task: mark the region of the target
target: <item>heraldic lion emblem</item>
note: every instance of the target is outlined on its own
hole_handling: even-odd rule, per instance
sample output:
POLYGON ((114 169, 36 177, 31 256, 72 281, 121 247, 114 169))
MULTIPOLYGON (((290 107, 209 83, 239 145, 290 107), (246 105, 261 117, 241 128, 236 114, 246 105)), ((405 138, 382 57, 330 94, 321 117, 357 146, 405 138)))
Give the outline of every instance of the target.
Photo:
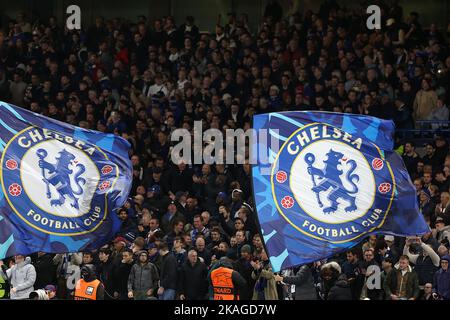
POLYGON ((84 165, 79 163, 75 165, 75 156, 71 153, 64 149, 57 154, 59 155, 55 158, 56 162, 54 165, 46 160, 48 154, 45 149, 40 149, 35 153, 39 158, 39 166, 42 170, 43 181, 47 184, 47 198, 50 199, 50 204, 53 206, 60 206, 64 204, 66 200, 66 196, 73 200, 71 206, 79 210, 78 198, 76 196, 83 195, 83 187, 86 183, 86 180, 81 176, 85 171, 86 169, 84 165), (54 186, 58 192, 59 196, 58 198, 52 198, 50 187, 50 184, 54 186), (76 188, 72 188, 70 177, 74 174, 74 180, 76 188), (71 166, 77 168, 75 175, 74 170, 70 169, 71 166))
POLYGON ((316 157, 311 153, 305 154, 305 161, 308 165, 308 172, 311 176, 314 186, 312 190, 316 195, 318 203, 321 208, 323 207, 320 197, 320 193, 332 189, 327 198, 331 202, 330 206, 323 209, 323 213, 331 213, 336 212, 339 204, 338 199, 340 198, 349 202, 350 203, 345 209, 346 213, 357 210, 356 202, 356 198, 354 195, 358 193, 358 187, 356 184, 359 180, 359 176, 353 172, 357 168, 357 164, 355 160, 348 160, 344 158, 344 154, 334 151, 331 148, 326 155, 327 159, 323 161, 325 166, 322 170, 313 166, 316 157), (344 173, 343 170, 338 168, 338 167, 343 165, 342 161, 350 165, 350 169, 346 173, 345 177, 352 186, 351 190, 345 188, 341 177, 344 173), (315 176, 321 179, 319 182, 316 182, 315 176))

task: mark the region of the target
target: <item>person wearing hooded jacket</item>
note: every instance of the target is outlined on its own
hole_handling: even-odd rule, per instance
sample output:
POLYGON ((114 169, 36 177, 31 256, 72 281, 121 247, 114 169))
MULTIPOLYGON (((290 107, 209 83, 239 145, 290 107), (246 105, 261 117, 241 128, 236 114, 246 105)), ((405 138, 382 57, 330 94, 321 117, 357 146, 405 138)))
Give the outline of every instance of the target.
POLYGON ((31 263, 31 257, 25 257, 22 255, 17 255, 13 258, 15 259, 15 264, 5 272, 8 278, 11 286, 10 291, 10 298, 14 300, 27 299, 29 298, 29 294, 34 291, 34 284, 36 280, 36 272, 34 267, 31 263))
POLYGON ((433 287, 433 293, 437 295, 444 300, 450 300, 450 272, 449 270, 450 256, 446 255, 441 258, 440 263, 440 269, 436 272, 434 276, 433 287))
POLYGON ((85 264, 81 269, 81 279, 78 280, 75 287, 74 298, 76 300, 103 300, 104 298, 105 290, 103 284, 97 279, 96 274, 95 266, 91 264, 85 264))
POLYGON ((155 299, 156 289, 157 291, 159 277, 157 269, 155 265, 148 260, 148 255, 147 251, 143 250, 138 254, 138 260, 132 267, 128 279, 128 298, 133 298, 136 300, 144 300, 155 299))

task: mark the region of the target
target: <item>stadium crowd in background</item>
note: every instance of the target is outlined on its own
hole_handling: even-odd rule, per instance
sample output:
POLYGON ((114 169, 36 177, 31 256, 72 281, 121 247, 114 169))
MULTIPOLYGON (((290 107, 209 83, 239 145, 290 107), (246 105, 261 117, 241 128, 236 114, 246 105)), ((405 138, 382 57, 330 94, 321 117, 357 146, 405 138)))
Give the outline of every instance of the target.
MULTIPOLYGON (((417 145, 414 130, 422 120, 449 121, 450 77, 449 32, 439 30, 436 24, 422 26, 418 12, 405 13, 397 1, 376 1, 382 7, 382 29, 367 30, 365 7, 351 11, 331 1, 324 1, 318 12, 284 13, 277 1, 271 1, 257 30, 249 30, 246 15, 231 13, 208 33, 200 32, 192 16, 177 22, 171 16, 149 22, 143 15, 137 22, 97 17, 94 25, 80 31, 67 31, 57 19, 29 21, 22 14, 7 23, 0 32, 0 99, 62 121, 85 128, 121 135, 131 143, 130 156, 133 166, 133 185, 129 200, 118 213, 122 226, 114 241, 95 252, 60 254, 39 253, 30 257, 19 256, 0 262, 0 297, 48 299, 73 299, 80 278, 95 282, 97 299, 229 299, 314 299, 334 300, 353 299, 450 299, 449 245, 450 227, 450 149, 444 136, 430 138, 427 146, 417 145), (416 189, 419 207, 432 231, 420 237, 371 236, 359 246, 327 260, 274 274, 265 251, 252 202, 249 165, 170 163, 171 134, 177 127, 193 131, 194 121, 202 121, 203 129, 214 128, 221 130, 250 127, 253 114, 289 110, 316 110, 362 114, 393 120, 399 130, 397 149, 402 155, 416 189), (221 281, 226 288, 221 292, 214 290, 221 281)), ((434 130, 441 124, 430 124, 434 130)))

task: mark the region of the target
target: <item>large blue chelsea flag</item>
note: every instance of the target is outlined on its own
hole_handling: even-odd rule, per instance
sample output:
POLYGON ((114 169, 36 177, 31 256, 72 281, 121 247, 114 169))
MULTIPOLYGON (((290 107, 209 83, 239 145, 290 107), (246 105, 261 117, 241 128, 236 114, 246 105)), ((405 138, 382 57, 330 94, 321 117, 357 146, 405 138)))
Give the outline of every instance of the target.
POLYGON ((254 198, 262 233, 274 271, 323 259, 331 256, 355 245, 370 234, 379 233, 403 236, 424 234, 430 230, 418 209, 415 189, 400 156, 393 151, 394 126, 392 122, 367 116, 321 112, 284 112, 256 115, 253 119, 253 127, 259 132, 268 132, 269 139, 259 139, 252 147, 253 166, 252 173, 254 198), (260 154, 269 154, 267 162, 260 154))
POLYGON ((27 254, 39 251, 57 253, 96 249, 112 238, 121 225, 115 212, 126 200, 131 187, 132 169, 128 156, 129 143, 120 137, 75 127, 31 112, 0 101, 0 147, 1 163, 0 180, 1 184, 0 201, 0 259, 17 254, 27 254))

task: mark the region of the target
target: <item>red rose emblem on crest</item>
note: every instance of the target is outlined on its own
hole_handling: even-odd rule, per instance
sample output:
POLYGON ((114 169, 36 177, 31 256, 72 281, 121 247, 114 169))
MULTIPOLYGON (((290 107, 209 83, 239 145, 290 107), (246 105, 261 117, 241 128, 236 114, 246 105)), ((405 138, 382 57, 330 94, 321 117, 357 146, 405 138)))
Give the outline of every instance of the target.
POLYGON ((17 162, 15 160, 11 159, 10 159, 6 161, 6 167, 11 170, 15 170, 18 166, 17 162))
POLYGON ((383 183, 378 186, 378 191, 383 194, 388 193, 391 189, 391 184, 389 183, 383 183))
POLYGON ((287 179, 287 173, 284 171, 278 171, 276 174, 276 181, 279 183, 284 183, 287 179))
POLYGON ((290 196, 286 196, 281 200, 281 204, 283 208, 288 209, 293 207, 294 203, 294 199, 290 196))
POLYGON ((109 165, 105 165, 101 170, 102 174, 108 174, 112 172, 113 170, 112 166, 109 165))
POLYGON ((22 188, 19 184, 15 183, 14 183, 9 186, 8 190, 10 194, 10 195, 15 197, 20 195, 22 190, 22 188))
POLYGON ((109 188, 111 184, 109 181, 105 181, 101 183, 99 187, 100 190, 103 191, 109 188))

